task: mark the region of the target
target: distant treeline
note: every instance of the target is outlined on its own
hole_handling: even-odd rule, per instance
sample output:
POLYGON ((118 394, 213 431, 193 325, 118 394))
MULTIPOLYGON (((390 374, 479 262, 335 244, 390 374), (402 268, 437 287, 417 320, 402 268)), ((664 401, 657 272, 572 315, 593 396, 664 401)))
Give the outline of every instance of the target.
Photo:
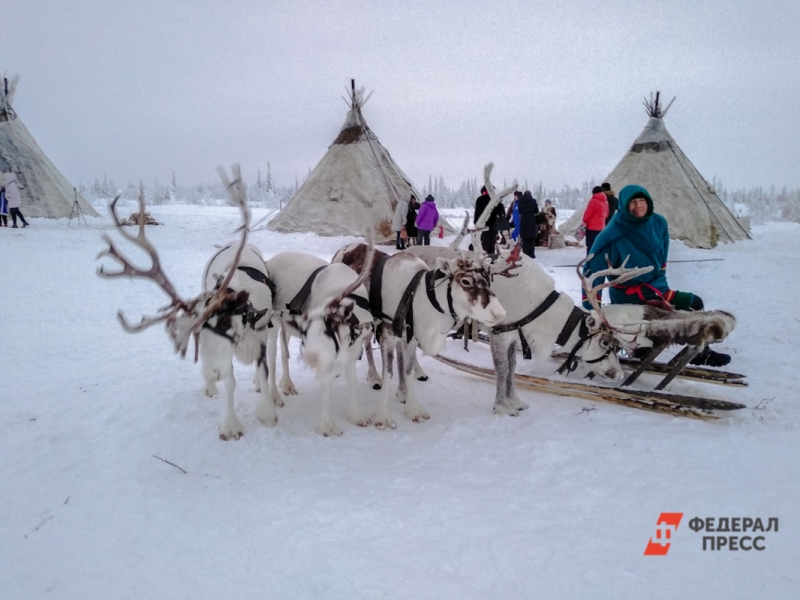
MULTIPOLYGON (((128 183, 124 189, 118 188, 113 180, 96 178, 91 186, 80 185, 78 189, 86 197, 93 200, 108 199, 120 192, 125 199, 135 200, 143 189, 148 203, 157 204, 181 203, 186 204, 225 205, 228 200, 225 190, 221 183, 201 183, 190 185, 179 184, 174 175, 170 183, 155 181, 151 185, 128 183)), ((789 221, 800 222, 800 189, 752 188, 748 190, 729 190, 720 181, 713 179, 710 185, 736 216, 749 216, 754 224, 769 221, 789 221)), ((472 208, 483 183, 476 178, 465 181, 455 188, 448 186, 442 177, 430 177, 421 190, 423 198, 429 194, 435 197, 437 205, 442 208, 472 208)), ((526 181, 520 183, 521 190, 530 190, 540 203, 546 199, 551 199, 556 207, 566 209, 579 209, 591 195, 591 189, 600 183, 591 179, 578 188, 566 185, 559 189, 544 187, 541 182, 530 184, 526 181)), ((297 190, 302 182, 297 182, 291 186, 277 186, 272 178, 268 167, 265 177, 259 171, 255 182, 246 184, 251 204, 258 207, 277 208, 284 206, 297 190)), ((506 181, 497 184, 500 189, 506 187, 511 183, 506 181)))

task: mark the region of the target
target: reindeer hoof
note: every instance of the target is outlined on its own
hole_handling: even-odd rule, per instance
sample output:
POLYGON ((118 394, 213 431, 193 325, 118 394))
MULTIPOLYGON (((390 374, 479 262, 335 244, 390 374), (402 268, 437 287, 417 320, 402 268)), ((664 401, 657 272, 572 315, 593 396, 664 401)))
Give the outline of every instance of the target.
POLYGON ((381 388, 381 384, 377 383, 374 383, 372 387, 373 390, 380 390, 381 388))
POLYGON ((219 439, 223 441, 228 441, 232 439, 234 440, 238 440, 243 436, 243 432, 235 432, 231 434, 227 434, 221 433, 219 435, 219 439))
POLYGON ((430 419, 430 418, 429 414, 425 413, 421 413, 421 414, 414 416, 411 420, 416 423, 419 423, 430 419))
POLYGON ((337 437, 342 435, 342 431, 336 426, 332 423, 327 423, 319 425, 315 430, 324 437, 337 437))
POLYGON ((417 378, 418 381, 424 382, 428 381, 429 377, 426 375, 424 375, 417 378))

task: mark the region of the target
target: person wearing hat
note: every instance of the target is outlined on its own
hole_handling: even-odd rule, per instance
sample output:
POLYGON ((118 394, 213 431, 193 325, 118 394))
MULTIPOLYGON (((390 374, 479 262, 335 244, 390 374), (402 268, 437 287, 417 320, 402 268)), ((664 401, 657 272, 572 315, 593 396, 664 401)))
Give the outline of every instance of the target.
POLYGON ((409 246, 416 245, 416 241, 418 233, 416 225, 416 219, 420 205, 415 195, 412 195, 409 202, 407 216, 405 226, 407 236, 406 245, 409 246))
MULTIPOLYGON (((497 234, 497 218, 505 219, 505 211, 502 201, 495 207, 485 223, 486 229, 481 232, 481 245, 484 251, 488 254, 494 254, 497 234)), ((491 199, 485 186, 481 187, 481 194, 476 200, 473 223, 476 223, 490 203, 491 199)))
POLYGON ((592 191, 592 196, 583 215, 582 220, 586 230, 585 239, 587 255, 591 252, 592 245, 597 236, 604 228, 606 224, 606 218, 608 214, 608 203, 605 195, 602 191, 601 186, 595 186, 592 191))
POLYGON ((530 191, 526 190, 518 201, 519 219, 519 236, 522 246, 522 252, 531 258, 535 258, 535 248, 538 230, 537 216, 539 212, 537 202, 530 191))
POLYGON ((438 225, 439 215, 433 195, 428 195, 422 204, 417 215, 416 222, 416 226, 418 230, 417 241, 417 245, 430 245, 430 232, 438 225))
MULTIPOLYGON (((703 301, 697 294, 670 289, 667 279, 666 271, 670 240, 667 222, 663 216, 655 213, 653 199, 644 187, 637 185, 627 185, 620 191, 619 210, 616 217, 597 236, 592 247, 593 258, 584 265, 584 273, 598 272, 608 267, 606 256, 613 267, 618 267, 628 258, 626 268, 654 266, 653 270, 625 283, 608 288, 611 304, 649 304, 663 306, 667 304, 676 309, 696 311, 705 309, 703 301)), ((693 358, 691 362, 696 365, 723 366, 730 362, 730 355, 714 352, 707 346, 704 351, 693 358)), ((588 311, 592 307, 583 291, 583 305, 588 311)))
POLYGON ((610 183, 604 182, 601 186, 601 190, 606 196, 608 204, 608 215, 606 219, 606 226, 610 222, 614 215, 617 211, 618 207, 618 198, 615 196, 613 191, 612 191, 610 183))

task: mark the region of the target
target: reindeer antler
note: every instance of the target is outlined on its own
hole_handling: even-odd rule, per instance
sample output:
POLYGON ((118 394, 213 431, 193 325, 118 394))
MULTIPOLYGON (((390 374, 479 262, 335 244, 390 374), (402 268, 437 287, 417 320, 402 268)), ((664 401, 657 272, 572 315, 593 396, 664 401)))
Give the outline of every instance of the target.
POLYGON ((106 278, 126 277, 148 279, 157 284, 171 299, 171 303, 165 307, 161 308, 158 315, 143 317, 138 325, 132 325, 128 323, 122 311, 118 311, 117 316, 124 330, 130 333, 139 332, 157 323, 163 322, 173 317, 182 309, 186 309, 189 304, 177 294, 174 286, 162 269, 160 259, 155 248, 145 235, 145 204, 143 191, 138 198, 139 206, 139 227, 138 234, 134 236, 125 230, 116 212, 116 206, 121 195, 117 195, 109 205, 109 209, 117 229, 121 236, 145 251, 151 259, 151 267, 147 269, 141 269, 133 265, 120 251, 108 235, 104 233, 102 237, 110 246, 98 254, 97 259, 108 255, 122 265, 122 270, 115 272, 107 272, 102 264, 97 270, 98 276, 106 278))
POLYGON ((123 266, 118 272, 107 272, 101 264, 97 271, 98 276, 107 278, 126 277, 148 279, 156 283, 171 299, 170 304, 160 309, 156 316, 143 316, 138 326, 129 324, 122 311, 118 311, 117 316, 124 330, 129 333, 137 333, 163 321, 178 353, 185 357, 190 337, 194 336, 197 344, 199 332, 206 320, 227 301, 238 294, 227 289, 236 270, 246 243, 251 216, 238 165, 233 165, 233 181, 229 180, 223 168, 218 169, 221 178, 228 189, 233 204, 239 207, 242 213, 243 224, 237 231, 242 231, 242 238, 234 259, 226 275, 215 290, 204 292, 190 300, 185 300, 178 295, 174 286, 164 272, 156 249, 146 237, 144 227, 145 203, 143 191, 139 197, 139 232, 135 237, 124 229, 116 211, 119 195, 110 203, 109 208, 116 227, 122 237, 144 250, 150 258, 152 264, 149 269, 141 269, 134 266, 129 259, 122 254, 108 235, 103 235, 103 239, 109 244, 109 248, 100 252, 96 258, 110 256, 123 266), (199 313, 201 305, 204 309, 199 313))
POLYGON ((490 197, 490 201, 474 225, 475 229, 472 231, 473 239, 473 244, 476 254, 476 258, 479 256, 481 247, 478 233, 485 229, 485 225, 495 207, 502 201, 502 198, 512 193, 518 189, 518 184, 516 180, 508 187, 498 193, 491 181, 491 174, 495 165, 491 162, 485 166, 484 173, 484 181, 487 192, 490 197))
POLYGON ((450 249, 457 250, 463 238, 471 232, 469 228, 469 221, 470 219, 468 211, 465 211, 465 215, 463 223, 458 235, 453 242, 449 244, 450 249))
POLYGON ((520 273, 511 274, 510 271, 521 266, 521 243, 517 242, 512 249, 508 256, 504 261, 505 266, 500 270, 491 272, 492 276, 500 276, 508 278, 517 277, 520 273))
MULTIPOLYGON (((251 212, 248 205, 246 192, 242 182, 240 165, 238 163, 231 166, 233 180, 229 179, 226 171, 221 165, 217 167, 217 171, 228 192, 232 204, 240 209, 242 216, 242 224, 236 231, 242 231, 241 239, 233 260, 224 278, 219 283, 214 294, 209 300, 203 313, 198 320, 201 325, 212 314, 232 295, 227 288, 237 269, 244 249, 247 243, 251 218, 251 212)), ((193 327, 194 331, 200 327, 193 327)))
POLYGON ((584 273, 581 268, 593 258, 595 254, 589 254, 586 258, 579 262, 576 269, 578 275, 581 280, 582 285, 593 308, 606 326, 612 330, 616 329, 609 323, 602 310, 597 296, 603 289, 623 283, 653 270, 653 266, 634 268, 626 268, 626 264, 629 259, 630 255, 625 258, 619 267, 613 267, 609 258, 605 255, 608 268, 592 274, 591 272, 584 273), (616 277, 612 280, 606 281, 596 286, 592 285, 597 278, 616 277))

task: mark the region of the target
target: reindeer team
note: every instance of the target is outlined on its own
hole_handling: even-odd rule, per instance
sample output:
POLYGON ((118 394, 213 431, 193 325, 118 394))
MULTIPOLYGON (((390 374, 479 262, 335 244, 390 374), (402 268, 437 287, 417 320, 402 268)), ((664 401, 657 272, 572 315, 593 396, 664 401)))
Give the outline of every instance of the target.
MULTIPOLYGON (((111 257, 123 267, 116 273, 98 268, 98 276, 148 279, 156 283, 172 301, 157 314, 131 326, 120 311, 117 316, 126 332, 138 332, 162 322, 178 353, 185 357, 191 339, 195 340, 195 360, 201 359, 205 395, 217 395, 217 382, 224 382, 227 409, 218 431, 221 440, 238 439, 245 431, 235 413, 233 359, 256 366, 255 386, 260 395, 255 412, 261 422, 272 428, 278 420, 276 407, 284 406, 284 396, 298 393, 289 374, 288 343, 290 336, 300 337, 304 362, 314 370, 318 382, 321 413, 316 431, 325 436, 338 436, 343 432, 329 414, 332 381, 343 372, 348 386, 348 421, 361 427, 373 424, 379 429, 396 429, 389 404, 389 383, 396 355, 398 384, 396 398, 403 403, 405 416, 415 423, 430 418, 416 396, 414 380, 425 379, 416 359, 416 348, 433 357, 443 349, 448 334, 469 320, 488 329, 497 380, 494 413, 515 416, 527 406, 514 391, 517 344, 528 343, 537 362, 549 361, 555 345, 569 353, 559 372, 580 370, 616 382, 622 375, 617 350, 685 342, 698 346, 723 339, 736 324, 732 316, 721 311, 675 314, 640 306, 578 308, 567 295, 556 292, 553 281, 536 262, 509 247, 493 257, 455 250, 464 232, 449 248, 426 246, 390 255, 377 251, 373 240, 344 247, 330 263, 305 253, 283 252, 265 261, 258 249, 247 242, 251 216, 237 166, 230 180, 221 168, 219 173, 242 217, 241 240, 214 254, 204 272, 202 294, 188 300, 180 297, 161 267, 158 254, 145 235, 143 218, 136 237, 125 231, 116 212, 117 197, 108 207, 121 236, 147 253, 153 263, 148 270, 136 268, 107 235, 108 248, 97 255, 111 257), (370 365, 368 380, 382 392, 378 407, 370 417, 362 412, 356 392, 356 363, 365 347, 370 365), (380 345, 382 365, 378 374, 370 352, 373 336, 380 345), (277 342, 281 341, 282 377, 276 383, 277 342)), ((593 287, 593 280, 609 275, 633 279, 643 271, 622 266, 585 278, 578 272, 590 299, 605 285, 593 287)), ((484 175, 494 204, 514 188, 499 192, 490 184, 491 164, 484 175)), ((144 199, 139 197, 140 213, 144 213, 144 199)))

